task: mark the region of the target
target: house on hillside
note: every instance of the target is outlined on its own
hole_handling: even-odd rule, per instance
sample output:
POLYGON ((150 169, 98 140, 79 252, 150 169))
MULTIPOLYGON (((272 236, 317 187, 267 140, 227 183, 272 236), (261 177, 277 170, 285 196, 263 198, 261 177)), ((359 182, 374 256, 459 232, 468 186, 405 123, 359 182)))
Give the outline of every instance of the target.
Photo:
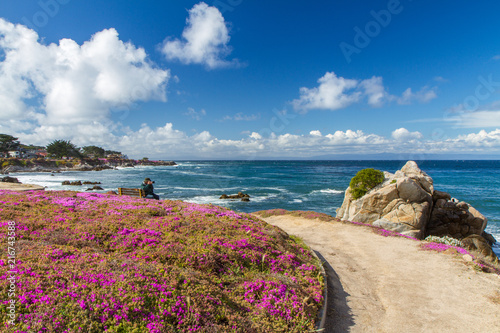
POLYGON ((30 150, 27 150, 23 148, 19 148, 16 150, 12 150, 8 152, 7 157, 12 157, 17 158, 28 159, 41 157, 45 157, 49 154, 44 150, 38 150, 34 149, 30 150))
POLYGON ((48 154, 46 150, 37 150, 36 153, 37 157, 47 158, 48 156, 48 154))
POLYGON ((36 158, 38 157, 36 153, 32 151, 28 151, 23 154, 22 158, 29 159, 36 158))
POLYGON ((22 158, 24 154, 24 151, 21 149, 17 149, 19 150, 13 150, 8 152, 9 156, 11 157, 18 158, 22 158))

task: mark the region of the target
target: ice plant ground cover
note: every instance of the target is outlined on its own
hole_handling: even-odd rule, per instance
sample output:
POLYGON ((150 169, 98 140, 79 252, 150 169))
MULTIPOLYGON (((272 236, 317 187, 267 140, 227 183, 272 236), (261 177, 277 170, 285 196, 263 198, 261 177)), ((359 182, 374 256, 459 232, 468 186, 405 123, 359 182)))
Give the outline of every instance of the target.
MULTIPOLYGON (((240 214, 218 206, 193 204, 177 201, 160 201, 91 193, 44 191, 19 193, 0 191, 0 238, 5 246, 8 221, 16 221, 17 288, 16 293, 16 326, 6 324, 8 296, 6 288, 0 288, 0 319, 2 332, 313 332, 317 315, 323 300, 323 280, 316 260, 305 245, 277 228, 269 225, 250 214, 240 214)), ((3 254, 0 261, 0 278, 2 285, 6 285, 8 267, 3 254)))
POLYGON ((400 237, 419 242, 419 247, 423 250, 451 253, 456 253, 462 255, 470 255, 473 259, 473 267, 487 273, 495 273, 500 275, 500 268, 487 262, 480 258, 475 256, 465 249, 463 247, 455 245, 456 243, 460 244, 460 241, 452 242, 453 239, 449 237, 429 237, 422 241, 416 238, 378 227, 365 223, 343 220, 334 217, 326 214, 309 211, 289 211, 282 209, 273 209, 269 210, 260 211, 253 213, 263 218, 274 216, 280 216, 287 215, 304 218, 315 219, 326 222, 336 222, 347 223, 361 227, 369 228, 376 234, 386 237, 400 237))

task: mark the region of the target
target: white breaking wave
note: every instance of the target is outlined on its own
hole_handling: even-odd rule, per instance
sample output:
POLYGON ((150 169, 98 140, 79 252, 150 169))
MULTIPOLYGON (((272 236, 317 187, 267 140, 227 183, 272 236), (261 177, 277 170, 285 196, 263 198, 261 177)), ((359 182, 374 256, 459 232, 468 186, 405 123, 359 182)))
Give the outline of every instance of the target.
POLYGON ((312 194, 316 194, 320 193, 325 194, 341 194, 345 192, 343 191, 332 189, 323 189, 321 190, 315 190, 310 193, 312 194))

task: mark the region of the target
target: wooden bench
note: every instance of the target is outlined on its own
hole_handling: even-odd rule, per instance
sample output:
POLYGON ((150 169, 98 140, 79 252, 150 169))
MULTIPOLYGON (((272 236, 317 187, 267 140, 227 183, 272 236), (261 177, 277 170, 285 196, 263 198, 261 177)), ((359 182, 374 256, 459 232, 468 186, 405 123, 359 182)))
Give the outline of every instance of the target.
POLYGON ((132 196, 136 197, 145 198, 145 193, 143 189, 133 188, 118 188, 118 193, 120 196, 123 195, 132 196))

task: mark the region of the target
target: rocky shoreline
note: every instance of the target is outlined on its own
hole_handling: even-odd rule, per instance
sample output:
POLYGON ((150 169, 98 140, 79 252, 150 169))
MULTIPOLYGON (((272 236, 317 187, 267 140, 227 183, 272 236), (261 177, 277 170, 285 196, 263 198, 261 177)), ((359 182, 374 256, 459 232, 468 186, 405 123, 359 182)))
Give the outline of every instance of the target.
POLYGON ((178 165, 173 161, 151 161, 123 159, 117 160, 111 160, 85 159, 87 160, 68 161, 46 160, 29 160, 25 161, 19 160, 9 160, 10 164, 4 167, 0 170, 0 174, 32 172, 37 172, 58 173, 68 171, 99 171, 113 169, 120 167, 153 166, 171 166, 178 165))

